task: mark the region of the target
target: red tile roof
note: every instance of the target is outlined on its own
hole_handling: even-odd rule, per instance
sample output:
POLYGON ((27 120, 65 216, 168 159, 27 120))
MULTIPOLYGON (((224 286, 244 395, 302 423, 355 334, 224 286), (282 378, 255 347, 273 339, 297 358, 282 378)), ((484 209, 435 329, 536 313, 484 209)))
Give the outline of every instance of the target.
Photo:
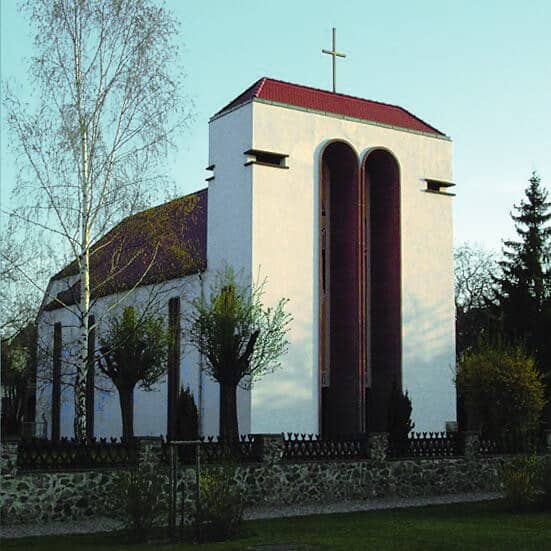
MULTIPOLYGON (((206 264, 208 190, 205 189, 149 209, 126 218, 93 245, 91 255, 91 288, 93 297, 100 297, 130 289, 137 285, 147 285, 161 282, 205 270, 206 264)), ((74 304, 81 300, 78 280, 73 286, 58 293, 57 298, 67 305, 74 304)), ((78 274, 77 262, 72 262, 51 279, 58 280, 78 274)), ((54 300, 44 308, 50 311, 59 308, 60 304, 54 300)))
POLYGON ((281 81, 264 77, 259 80, 214 115, 215 117, 256 98, 318 111, 337 114, 349 117, 445 137, 443 133, 401 107, 374 101, 281 81))

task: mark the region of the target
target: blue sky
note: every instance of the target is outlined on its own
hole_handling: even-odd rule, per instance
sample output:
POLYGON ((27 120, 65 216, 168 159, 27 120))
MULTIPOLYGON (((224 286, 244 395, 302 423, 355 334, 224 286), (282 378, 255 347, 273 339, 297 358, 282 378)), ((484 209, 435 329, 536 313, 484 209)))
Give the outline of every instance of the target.
MULTIPOLYGON (((331 46, 331 26, 337 27, 337 48, 349 56, 338 64, 338 90, 344 93, 401 105, 451 136, 454 144, 455 217, 455 242, 477 241, 498 251, 501 239, 513 235, 509 213, 514 202, 519 202, 532 170, 537 170, 548 190, 551 186, 551 0, 508 1, 368 1, 239 1, 175 0, 167 2, 182 22, 183 61, 186 73, 186 92, 194 101, 196 118, 179 142, 177 153, 169 160, 169 170, 182 194, 204 187, 208 152, 208 118, 222 106, 263 75, 322 88, 331 87, 330 59, 320 51, 331 46)), ((15 79, 28 87, 24 60, 32 54, 31 34, 24 18, 18 13, 15 0, 1 0, 1 80, 15 79)), ((15 173, 2 131, 1 183, 3 204, 9 204, 9 192, 15 173)))

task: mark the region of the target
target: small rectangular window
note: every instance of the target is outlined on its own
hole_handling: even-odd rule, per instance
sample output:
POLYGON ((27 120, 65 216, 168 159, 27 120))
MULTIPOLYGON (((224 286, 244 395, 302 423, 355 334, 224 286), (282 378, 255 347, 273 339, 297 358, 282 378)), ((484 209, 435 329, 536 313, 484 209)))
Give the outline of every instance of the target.
POLYGON ((438 193, 444 195, 448 195, 453 196, 456 194, 445 191, 451 187, 455 186, 455 184, 451 182, 433 179, 424 178, 427 185, 426 192, 434 193, 438 193))
POLYGON ((253 149, 249 149, 243 153, 247 156, 245 166, 256 164, 264 166, 268 166, 278 168, 288 169, 287 161, 288 155, 286 154, 269 151, 253 149))

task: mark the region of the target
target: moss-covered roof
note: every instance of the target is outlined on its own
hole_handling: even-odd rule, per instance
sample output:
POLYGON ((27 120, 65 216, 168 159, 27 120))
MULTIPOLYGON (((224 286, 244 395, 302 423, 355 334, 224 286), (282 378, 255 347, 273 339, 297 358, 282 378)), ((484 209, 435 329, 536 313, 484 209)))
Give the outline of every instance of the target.
MULTIPOLYGON (((205 189, 146 210, 123 220, 92 246, 90 260, 91 293, 93 298, 110 295, 137 287, 161 282, 206 270, 207 215, 208 193, 205 189)), ((76 304, 80 299, 80 285, 78 279, 72 286, 58 293, 57 300, 53 300, 46 305, 45 310, 53 310, 61 307, 60 302, 66 305, 76 304)), ((55 275, 51 280, 61 280, 79 273, 78 264, 76 259, 55 275)))

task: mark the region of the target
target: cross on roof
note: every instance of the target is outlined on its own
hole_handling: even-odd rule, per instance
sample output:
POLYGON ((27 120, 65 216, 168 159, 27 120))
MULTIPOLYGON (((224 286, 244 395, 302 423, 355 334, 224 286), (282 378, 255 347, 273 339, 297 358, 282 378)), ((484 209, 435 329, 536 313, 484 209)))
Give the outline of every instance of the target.
POLYGON ((344 58, 347 56, 344 54, 336 51, 336 29, 332 27, 332 50, 322 49, 322 53, 332 55, 332 63, 333 85, 333 93, 337 92, 336 91, 336 57, 340 57, 344 58))

